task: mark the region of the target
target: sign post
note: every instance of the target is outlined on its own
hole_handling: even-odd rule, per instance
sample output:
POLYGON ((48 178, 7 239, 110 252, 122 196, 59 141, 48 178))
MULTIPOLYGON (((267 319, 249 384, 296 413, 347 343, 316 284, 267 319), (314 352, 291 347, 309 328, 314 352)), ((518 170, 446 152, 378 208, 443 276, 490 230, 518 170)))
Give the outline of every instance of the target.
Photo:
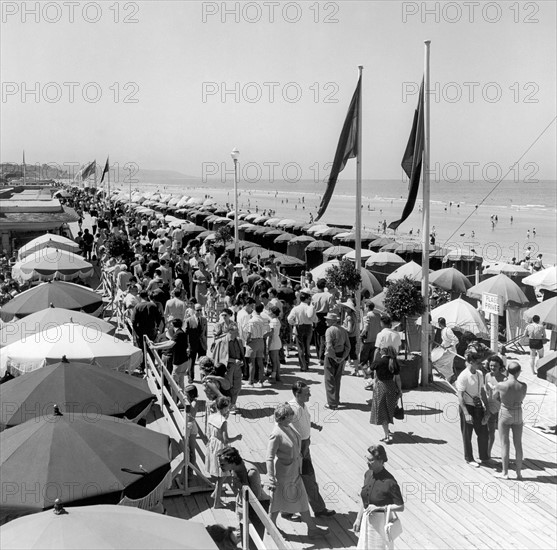
POLYGON ((496 294, 486 293, 482 293, 482 308, 485 315, 490 314, 490 323, 491 327, 490 336, 490 342, 491 350, 496 353, 498 352, 498 331, 499 317, 503 312, 503 301, 502 297, 496 294))

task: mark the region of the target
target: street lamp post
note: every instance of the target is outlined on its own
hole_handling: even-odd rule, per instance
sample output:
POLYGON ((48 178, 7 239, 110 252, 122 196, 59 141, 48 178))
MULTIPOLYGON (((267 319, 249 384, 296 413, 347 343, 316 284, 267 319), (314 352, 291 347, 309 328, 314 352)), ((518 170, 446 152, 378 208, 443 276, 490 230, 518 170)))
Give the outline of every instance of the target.
POLYGON ((239 152, 235 147, 230 154, 232 158, 234 163, 234 232, 235 248, 234 246, 235 254, 235 261, 238 261, 239 255, 238 217, 238 164, 239 152))

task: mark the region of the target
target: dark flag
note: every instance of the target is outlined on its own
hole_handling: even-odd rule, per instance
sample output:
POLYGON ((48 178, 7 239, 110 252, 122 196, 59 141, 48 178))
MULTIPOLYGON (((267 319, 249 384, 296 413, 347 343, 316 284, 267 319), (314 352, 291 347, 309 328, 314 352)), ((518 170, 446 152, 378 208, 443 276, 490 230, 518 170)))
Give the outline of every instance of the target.
POLYGON ((96 166, 96 161, 92 161, 87 167, 83 169, 81 176, 82 181, 85 181, 88 177, 94 173, 96 166))
POLYGON ((109 170, 109 157, 107 157, 107 160, 104 168, 102 173, 100 183, 102 184, 106 174, 108 174, 109 170))
POLYGON ((418 105, 415 111, 411 133, 402 160, 401 165, 405 173, 409 179, 409 192, 407 201, 400 219, 389 224, 388 228, 396 230, 400 224, 406 220, 410 215, 414 208, 419 188, 423 154, 424 148, 424 121, 423 104, 424 84, 422 80, 419 95, 418 105))
POLYGON ((344 168, 348 159, 357 157, 358 153, 357 147, 358 143, 358 130, 359 102, 361 90, 361 77, 360 77, 349 107, 337 147, 330 175, 329 176, 326 189, 319 208, 315 221, 319 220, 325 212, 327 208, 335 188, 339 174, 344 168))

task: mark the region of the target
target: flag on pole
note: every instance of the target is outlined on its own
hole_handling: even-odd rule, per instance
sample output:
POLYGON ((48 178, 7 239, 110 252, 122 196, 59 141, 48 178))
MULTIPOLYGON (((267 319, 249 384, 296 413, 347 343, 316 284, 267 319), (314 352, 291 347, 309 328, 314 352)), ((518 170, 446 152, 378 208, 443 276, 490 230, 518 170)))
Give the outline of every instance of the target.
POLYGON ((81 177, 82 181, 84 181, 95 172, 96 166, 96 161, 92 161, 87 167, 82 170, 81 177))
POLYGON ((418 105, 415 111, 411 133, 405 150, 401 164, 402 168, 409 179, 409 192, 407 201, 400 219, 389 224, 389 229, 395 229, 409 217, 414 208, 419 188, 423 154, 424 150, 424 114, 423 110, 424 84, 422 79, 419 95, 418 105))
POLYGON ((105 175, 107 175, 109 171, 109 157, 107 157, 107 160, 104 168, 102 174, 100 182, 102 184, 105 177, 105 175))
POLYGON ((361 91, 361 76, 360 76, 348 110, 337 147, 330 175, 329 176, 326 189, 319 208, 315 221, 318 221, 323 215, 327 208, 335 188, 339 174, 344 168, 348 159, 358 157, 358 121, 359 99, 361 91))

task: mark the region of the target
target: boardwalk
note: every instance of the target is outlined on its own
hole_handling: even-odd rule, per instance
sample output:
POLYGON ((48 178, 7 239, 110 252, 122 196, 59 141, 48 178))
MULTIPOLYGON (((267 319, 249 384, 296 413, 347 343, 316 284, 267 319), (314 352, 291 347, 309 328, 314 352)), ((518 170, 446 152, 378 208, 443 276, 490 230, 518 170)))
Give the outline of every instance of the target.
MULTIPOLYGON (((555 528, 557 467, 555 437, 527 428, 524 434, 525 463, 522 482, 497 480, 493 475, 496 470, 487 468, 473 469, 464 462, 458 419, 457 398, 444 382, 439 381, 428 388, 405 392, 406 419, 395 425, 394 444, 387 448, 389 459, 387 466, 401 486, 407 509, 401 516, 405 530, 396 545, 402 548, 554 548, 557 543, 555 528)), ((337 510, 336 516, 317 522, 331 527, 331 536, 311 543, 314 548, 343 548, 355 546, 356 539, 351 529, 359 503, 358 495, 366 466, 364 457, 366 447, 382 438, 382 428, 370 425, 367 401, 371 394, 363 389, 362 379, 349 376, 343 378, 341 399, 345 406, 334 413, 323 408, 325 402, 322 369, 314 365, 310 373, 300 374, 293 356, 284 369, 283 383, 275 387, 242 391, 240 403, 246 414, 230 418, 230 436, 242 434, 242 439, 235 443, 244 457, 248 457, 264 471, 267 438, 272 426, 271 416, 274 406, 291 398, 289 385, 299 377, 311 385, 312 397, 310 408, 314 421, 323 425, 323 431, 312 433, 312 453, 319 483, 328 507, 337 510)), ((165 499, 169 514, 208 523, 234 521, 232 498, 227 498, 228 510, 212 510, 208 493, 200 493, 195 496, 165 499)), ((311 544, 305 536, 305 526, 279 518, 279 525, 295 548, 306 548, 311 544)), ((493 453, 497 459, 500 455, 497 441, 493 453)))

